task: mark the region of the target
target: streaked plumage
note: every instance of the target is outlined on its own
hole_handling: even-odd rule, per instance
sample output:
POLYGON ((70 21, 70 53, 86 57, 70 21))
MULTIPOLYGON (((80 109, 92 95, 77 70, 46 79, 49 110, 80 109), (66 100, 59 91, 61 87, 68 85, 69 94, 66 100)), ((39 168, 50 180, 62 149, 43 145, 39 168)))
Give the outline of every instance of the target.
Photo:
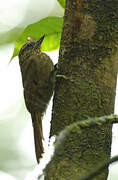
POLYGON ((42 123, 42 117, 45 111, 53 93, 54 88, 55 74, 54 66, 52 61, 48 55, 44 53, 41 52, 41 44, 44 38, 44 36, 38 41, 32 41, 25 44, 21 49, 19 53, 19 62, 21 70, 23 86, 24 88, 24 96, 25 102, 27 109, 31 114, 34 133, 35 150, 36 154, 37 162, 39 162, 40 158, 41 158, 44 151, 42 140, 43 140, 42 123))

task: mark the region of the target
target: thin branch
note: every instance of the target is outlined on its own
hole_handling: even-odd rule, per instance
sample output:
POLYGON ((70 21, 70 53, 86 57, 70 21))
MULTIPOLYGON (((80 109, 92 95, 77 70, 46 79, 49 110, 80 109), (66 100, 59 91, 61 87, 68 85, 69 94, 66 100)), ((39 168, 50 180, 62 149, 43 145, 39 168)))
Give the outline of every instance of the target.
POLYGON ((112 123, 110 124, 117 123, 118 123, 118 115, 110 114, 112 115, 99 117, 90 118, 90 119, 79 122, 78 123, 79 126, 82 127, 90 127, 92 125, 101 125, 107 123, 112 123))
POLYGON ((108 166, 109 165, 116 161, 118 161, 118 156, 115 156, 109 160, 105 162, 101 165, 99 165, 96 169, 86 176, 85 176, 79 179, 82 180, 93 180, 91 179, 103 172, 108 166))
POLYGON ((67 137, 68 134, 71 134, 71 130, 72 132, 74 128, 75 130, 77 126, 78 128, 78 133, 82 134, 80 133, 82 133, 82 129, 95 126, 102 126, 109 123, 109 124, 118 123, 118 116, 113 114, 112 114, 108 116, 96 117, 90 118, 86 120, 81 121, 73 123, 65 128, 65 129, 61 131, 59 135, 57 136, 56 140, 56 144, 55 148, 58 149, 58 145, 62 143, 67 137))
POLYGON ((74 129, 76 127, 80 128, 80 131, 78 128, 78 133, 79 131, 81 135, 82 132, 81 129, 94 126, 98 125, 101 126, 107 123, 112 123, 110 124, 117 123, 118 123, 118 116, 113 114, 112 114, 108 116, 97 117, 89 118, 89 119, 77 122, 74 123, 68 126, 63 130, 61 132, 57 138, 61 136, 61 138, 63 134, 63 138, 60 139, 63 139, 66 135, 66 134, 70 133, 72 129, 74 129))

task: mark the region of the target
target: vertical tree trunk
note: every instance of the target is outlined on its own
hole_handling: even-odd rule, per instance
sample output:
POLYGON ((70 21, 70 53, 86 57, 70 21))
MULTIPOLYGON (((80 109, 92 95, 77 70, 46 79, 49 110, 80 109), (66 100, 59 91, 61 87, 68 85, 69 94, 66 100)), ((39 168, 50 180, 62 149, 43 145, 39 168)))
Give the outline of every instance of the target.
MULTIPOLYGON (((116 0, 74 0, 67 0, 66 5, 60 51, 59 60, 59 67, 58 74, 63 76, 57 78, 55 95, 54 98, 53 114, 52 119, 51 136, 55 134, 58 135, 60 131, 64 129, 67 125, 93 117, 99 116, 108 115, 114 112, 114 106, 116 82, 116 75, 118 64, 117 55, 118 29, 117 25, 118 21, 118 1, 116 0)), ((59 147, 59 148, 45 170, 46 175, 44 180, 69 180, 71 179, 76 180, 83 175, 84 175, 92 169, 100 162, 102 162, 110 157, 110 152, 112 133, 112 126, 109 122, 108 125, 91 127, 83 129, 81 135, 80 134, 77 127, 69 131, 72 133, 70 133, 59 147)), ((108 170, 107 170, 99 176, 94 179, 107 180, 108 170)))

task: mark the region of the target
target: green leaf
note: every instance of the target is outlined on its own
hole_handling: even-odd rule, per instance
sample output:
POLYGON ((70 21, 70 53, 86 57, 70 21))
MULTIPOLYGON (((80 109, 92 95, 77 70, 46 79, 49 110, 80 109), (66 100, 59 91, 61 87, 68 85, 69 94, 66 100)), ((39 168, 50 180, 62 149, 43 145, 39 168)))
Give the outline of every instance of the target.
POLYGON ((30 37, 31 37, 36 40, 40 39, 45 33, 46 36, 42 44, 42 51, 50 51, 58 49, 60 45, 60 41, 62 29, 63 19, 62 17, 47 17, 36 23, 28 25, 24 30, 19 36, 15 44, 13 55, 11 59, 18 55, 19 51, 23 45, 27 42, 27 38, 30 37))
POLYGON ((65 8, 65 2, 67 1, 63 0, 58 0, 59 4, 64 8, 65 8))

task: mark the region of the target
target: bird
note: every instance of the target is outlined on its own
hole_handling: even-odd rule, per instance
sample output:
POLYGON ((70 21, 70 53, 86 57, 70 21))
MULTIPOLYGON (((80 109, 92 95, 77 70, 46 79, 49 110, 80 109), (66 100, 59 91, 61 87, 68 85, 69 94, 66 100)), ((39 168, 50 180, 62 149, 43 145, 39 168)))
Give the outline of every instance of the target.
POLYGON ((31 114, 32 122, 34 133, 35 155, 36 154, 37 163, 39 163, 42 156, 44 152, 43 141, 44 140, 42 122, 43 116, 47 108, 47 106, 53 94, 54 89, 55 85, 56 69, 51 59, 46 53, 42 52, 41 51, 41 45, 45 37, 45 35, 44 35, 38 40, 34 40, 27 42, 25 45, 24 44, 20 50, 18 55, 19 59, 19 63, 21 72, 22 80, 24 91, 24 96, 25 104, 27 109, 30 113, 31 114))

